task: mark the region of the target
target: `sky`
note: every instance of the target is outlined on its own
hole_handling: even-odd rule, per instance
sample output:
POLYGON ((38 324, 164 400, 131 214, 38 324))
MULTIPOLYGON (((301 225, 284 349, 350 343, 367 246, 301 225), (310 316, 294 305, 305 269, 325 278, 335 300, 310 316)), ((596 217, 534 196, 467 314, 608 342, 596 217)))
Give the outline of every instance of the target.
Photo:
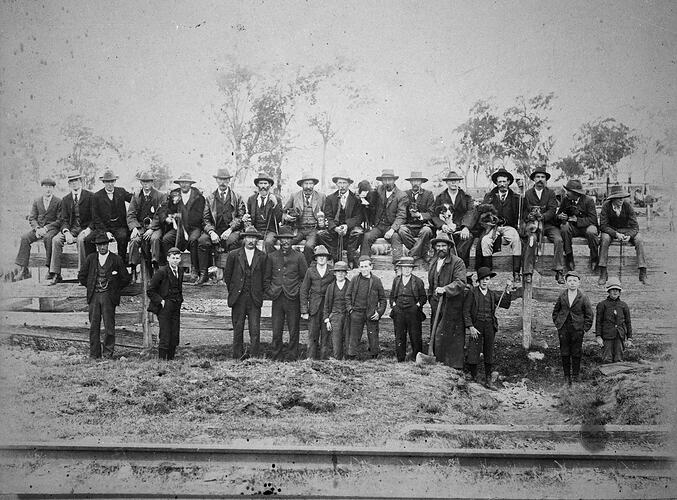
MULTIPOLYGON (((205 179, 228 159, 230 149, 213 115, 219 101, 215 69, 231 55, 264 73, 279 64, 309 68, 344 56, 355 64, 357 77, 375 99, 368 109, 356 110, 341 131, 342 145, 329 149, 328 171, 344 169, 356 175, 370 172, 373 179, 383 168, 392 168, 404 178, 412 170, 425 170, 432 153, 431 138, 445 137, 468 117, 468 110, 476 100, 492 98, 499 107, 509 106, 517 96, 554 92, 556 97, 550 117, 556 142, 555 157, 564 156, 572 146, 573 135, 583 122, 611 116, 638 129, 656 126, 647 116, 659 110, 672 127, 676 114, 666 118, 666 111, 677 110, 677 2, 605 1, 483 1, 303 1, 185 1, 22 1, 0 3, 0 109, 3 123, 59 124, 70 114, 83 114, 99 134, 119 137, 129 148, 157 150, 176 174, 189 169, 205 179)), ((285 173, 291 180, 303 170, 318 168, 322 154, 311 131, 302 130, 298 149, 290 154, 285 173)))

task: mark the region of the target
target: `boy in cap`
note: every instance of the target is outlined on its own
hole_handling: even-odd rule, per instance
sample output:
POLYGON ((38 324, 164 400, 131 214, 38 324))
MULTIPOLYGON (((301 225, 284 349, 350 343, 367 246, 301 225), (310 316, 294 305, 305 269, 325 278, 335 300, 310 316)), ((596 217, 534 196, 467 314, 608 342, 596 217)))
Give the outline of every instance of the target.
POLYGON ((579 382, 583 338, 584 333, 591 328, 593 321, 593 310, 589 298, 579 290, 580 282, 580 276, 574 271, 568 271, 565 277, 566 290, 559 296, 554 305, 552 315, 553 321, 558 331, 560 346, 560 352, 565 379, 568 385, 572 385, 572 371, 574 381, 579 382))
POLYGON ((349 268, 347 263, 343 261, 339 261, 334 264, 333 270, 335 279, 333 283, 328 286, 325 295, 323 312, 324 322, 327 331, 331 332, 332 346, 332 357, 338 360, 342 359, 344 351, 343 346, 349 326, 349 318, 346 295, 348 281, 347 276, 349 268))
POLYGON ((492 371, 495 336, 498 329, 498 322, 496 316, 496 307, 509 308, 512 300, 511 292, 512 282, 508 280, 504 291, 500 293, 488 288, 489 282, 496 274, 486 267, 480 267, 477 272, 478 287, 472 287, 464 297, 463 306, 463 316, 466 333, 469 337, 467 344, 467 361, 472 379, 477 380, 478 365, 481 352, 484 356, 485 378, 485 386, 490 389, 495 390, 491 375, 492 371))
POLYGON ((602 349, 603 363, 623 361, 623 352, 625 347, 632 347, 632 328, 629 307, 620 297, 622 290, 619 278, 611 278, 607 283, 606 289, 608 293, 608 297, 596 305, 596 341, 602 349))
POLYGON ((182 292, 183 270, 180 266, 181 252, 177 247, 173 247, 168 250, 167 257, 168 266, 163 266, 155 272, 148 286, 147 295, 150 300, 148 310, 157 315, 159 324, 159 336, 158 355, 159 359, 172 360, 175 356, 176 348, 179 344, 180 322, 180 310, 183 299, 182 292))
POLYGON ((404 362, 406 354, 407 335, 408 333, 412 351, 412 359, 415 359, 417 353, 422 351, 422 322, 425 318, 422 308, 427 300, 424 282, 418 277, 412 274, 413 269, 415 266, 413 257, 401 257, 396 264, 401 274, 394 279, 389 298, 391 309, 390 315, 393 319, 396 345, 396 355, 398 362, 404 362))
POLYGON ((329 345, 328 333, 324 319, 324 301, 327 289, 334 280, 334 275, 327 263, 329 253, 325 246, 319 245, 314 249, 315 263, 308 268, 300 288, 300 300, 301 318, 308 321, 308 359, 323 359, 328 353, 329 345))

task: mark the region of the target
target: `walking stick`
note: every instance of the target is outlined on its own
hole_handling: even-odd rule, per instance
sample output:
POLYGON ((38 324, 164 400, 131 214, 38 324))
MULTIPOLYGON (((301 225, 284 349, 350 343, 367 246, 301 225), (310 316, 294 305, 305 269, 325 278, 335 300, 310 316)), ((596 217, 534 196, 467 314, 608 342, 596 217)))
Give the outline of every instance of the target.
POLYGON ((624 243, 622 239, 620 241, 620 248, 619 269, 619 281, 622 281, 622 271, 624 264, 624 252, 623 254, 624 243))
POLYGON ((437 328, 438 328, 439 324, 440 313, 444 305, 445 295, 442 295, 441 299, 439 302, 436 310, 432 328, 430 341, 427 355, 420 352, 416 355, 416 365, 431 364, 436 364, 436 359, 434 355, 434 346, 437 328))

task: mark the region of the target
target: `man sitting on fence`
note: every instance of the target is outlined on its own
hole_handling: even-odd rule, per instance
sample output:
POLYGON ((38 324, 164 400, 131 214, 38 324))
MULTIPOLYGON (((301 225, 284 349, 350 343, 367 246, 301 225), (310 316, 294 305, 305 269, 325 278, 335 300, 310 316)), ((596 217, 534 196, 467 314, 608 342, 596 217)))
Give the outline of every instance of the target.
POLYGON ((154 188, 153 183, 155 179, 153 174, 147 171, 139 174, 138 179, 141 184, 141 190, 133 196, 127 211, 127 225, 131 232, 130 239, 129 264, 135 267, 143 259, 152 275, 153 271, 159 268, 161 252, 162 231, 158 213, 165 199, 164 195, 154 188))
POLYGON ((325 228, 325 219, 323 211, 325 202, 325 195, 315 190, 315 186, 319 183, 318 179, 313 177, 311 173, 304 173, 297 183, 302 189, 293 194, 284 207, 283 222, 296 228, 296 233, 291 242, 293 246, 305 240, 303 252, 309 267, 314 260, 314 249, 318 241, 318 231, 325 228))
MULTIPOLYGON (((92 208, 95 231, 104 232, 108 235, 109 239, 115 239, 117 243, 117 254, 122 258, 124 262, 127 262, 127 247, 129 239, 129 233, 127 225, 127 213, 126 202, 130 202, 132 198, 132 193, 130 193, 123 188, 114 186, 118 178, 112 171, 108 170, 100 178, 105 187, 98 191, 94 195, 92 208)), ((93 233, 90 238, 94 237, 93 233)))
POLYGON ((597 226, 598 222, 596 209, 594 200, 585 194, 580 180, 573 179, 568 181, 565 187, 566 192, 557 213, 557 218, 561 222, 560 229, 563 240, 566 264, 569 270, 575 270, 572 242, 573 237, 585 236, 588 244, 590 254, 589 263, 590 268, 593 272, 597 268, 599 240, 597 226))
POLYGON ((275 251, 275 246, 276 236, 281 222, 282 214, 282 208, 281 201, 276 195, 270 192, 275 181, 263 172, 253 181, 259 192, 250 196, 247 201, 247 216, 245 216, 245 225, 251 223, 263 236, 264 249, 267 254, 275 251))

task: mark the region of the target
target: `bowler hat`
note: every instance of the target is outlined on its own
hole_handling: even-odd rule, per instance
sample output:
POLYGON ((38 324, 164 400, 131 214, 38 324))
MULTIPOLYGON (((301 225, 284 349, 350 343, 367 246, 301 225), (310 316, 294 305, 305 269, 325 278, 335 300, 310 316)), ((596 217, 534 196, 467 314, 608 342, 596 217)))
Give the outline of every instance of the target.
POLYGON ((330 255, 327 249, 324 245, 318 245, 314 250, 314 257, 322 256, 326 256, 328 257, 330 255))
POLYGON ((610 192, 606 198, 607 200, 612 199, 620 199, 630 197, 630 194, 625 191, 622 186, 618 185, 611 185, 610 188, 610 192))
POLYGON ((83 177, 82 176, 79 171, 73 171, 68 173, 67 174, 67 181, 69 182, 75 180, 81 179, 83 177))
POLYGON ((566 188, 565 189, 581 195, 585 195, 581 181, 577 179, 572 179, 567 182, 567 183, 564 187, 566 188))
POLYGON ((607 292, 612 289, 617 289, 620 291, 622 291, 621 283, 619 279, 615 277, 611 277, 607 282, 606 286, 606 290, 607 292))
POLYGON ((504 168, 502 167, 495 172, 491 175, 491 179, 494 184, 497 184, 497 179, 499 176, 503 176, 508 178, 509 185, 511 185, 514 181, 514 176, 504 168))
POLYGON ((465 178, 456 172, 456 171, 452 170, 446 174, 442 179, 442 181, 461 180, 465 178))
POLYGON ((274 180, 270 177, 264 172, 259 172, 258 177, 254 179, 254 186, 255 184, 258 188, 258 182, 263 180, 268 181, 270 185, 274 185, 274 180))
POLYGON ((449 245, 450 246, 454 246, 454 242, 449 237, 446 233, 442 233, 437 237, 431 240, 431 246, 433 247, 438 243, 445 243, 449 245))
POLYGON ((316 178, 312 176, 312 173, 308 172, 303 172, 301 178, 297 181, 297 185, 302 186, 305 181, 308 180, 312 180, 315 185, 319 183, 319 179, 316 178))
POLYGON ((337 180, 341 179, 346 180, 349 184, 353 184, 353 180, 349 177, 345 171, 340 171, 336 176, 332 177, 332 181, 335 185, 337 182, 337 180))
POLYGON ((546 181, 550 179, 551 175, 551 174, 547 172, 545 166, 539 166, 538 168, 537 166, 529 176, 532 181, 534 180, 534 176, 539 173, 544 174, 546 177, 546 181))
POLYGON ((580 281, 580 276, 576 271, 570 270, 565 275, 565 279, 571 276, 578 278, 580 281))
POLYGON ((496 276, 496 273, 491 271, 492 270, 487 267, 480 267, 477 271, 477 281, 481 281, 483 279, 487 277, 492 278, 496 276))
POLYGON ((409 178, 405 178, 405 180, 410 182, 413 180, 420 180, 424 183, 428 181, 428 178, 427 178, 423 176, 421 171, 411 171, 410 177, 409 178))
POLYGON ((281 226, 276 236, 277 239, 281 239, 286 238, 290 239, 294 237, 294 235, 293 231, 289 228, 285 226, 281 226))
POLYGON ((56 185, 56 183, 53 179, 49 178, 45 178, 41 180, 41 186, 44 185, 50 185, 53 187, 57 186, 56 185))
POLYGON ((104 172, 104 173, 100 178, 100 180, 104 182, 109 181, 114 181, 118 179, 118 176, 115 175, 112 170, 108 170, 104 172))
POLYGON ((263 239, 263 235, 252 225, 251 225, 249 226, 248 226, 240 233, 239 238, 241 239, 247 236, 253 236, 259 239, 263 239))
POLYGON ((110 241, 108 237, 105 233, 99 233, 95 238, 93 242, 95 244, 108 244, 110 241))
POLYGON ((182 253, 180 249, 176 247, 172 247, 167 251, 167 255, 174 254, 180 254, 182 253))
POLYGON ((149 171, 144 171, 140 173, 139 173, 137 177, 138 181, 153 181, 155 180, 155 176, 149 171))
POLYGON ((404 256, 406 257, 402 257, 396 262, 396 266, 413 267, 411 268, 416 267, 414 261, 415 263, 415 259, 412 257, 404 256))
POLYGON ((358 260, 358 262, 360 262, 367 261, 372 262, 372 258, 368 255, 361 255, 358 260))
POLYGON ((349 270, 348 264, 344 261, 337 261, 334 265, 333 270, 334 272, 339 271, 341 271, 348 272, 349 270))
POLYGON ((383 181, 384 179, 391 178, 396 180, 399 179, 399 176, 396 176, 393 169, 383 169, 382 173, 381 175, 376 177, 377 182, 378 181, 383 181))
POLYGON ((216 174, 212 176, 216 179, 222 178, 227 179, 228 179, 232 177, 228 170, 225 168, 219 168, 216 173, 216 174))
POLYGON ((179 178, 175 179, 174 182, 175 184, 179 184, 182 182, 194 183, 196 182, 192 177, 190 173, 186 172, 180 175, 179 178))

